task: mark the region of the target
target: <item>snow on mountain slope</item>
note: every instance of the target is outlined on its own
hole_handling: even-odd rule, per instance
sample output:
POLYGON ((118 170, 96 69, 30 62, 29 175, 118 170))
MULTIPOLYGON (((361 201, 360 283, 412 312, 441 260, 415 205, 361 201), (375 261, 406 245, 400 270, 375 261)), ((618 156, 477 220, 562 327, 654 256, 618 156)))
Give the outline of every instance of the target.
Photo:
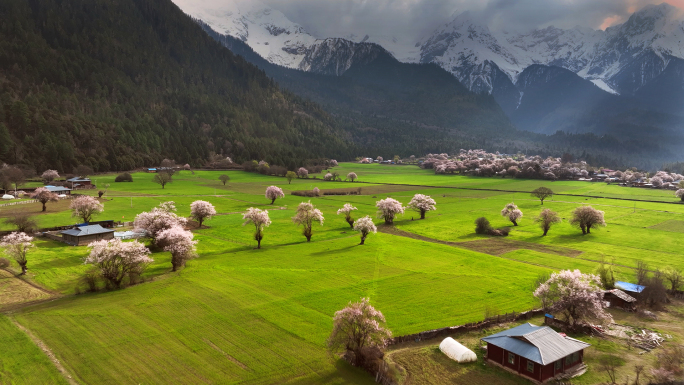
POLYGON ((329 75, 340 76, 350 68, 353 64, 366 64, 383 54, 390 55, 388 51, 376 44, 372 43, 355 43, 349 40, 338 38, 331 38, 320 40, 315 43, 308 49, 306 54, 300 63, 299 68, 304 71, 312 72, 329 75))
POLYGON ((224 0, 219 6, 215 1, 207 0, 172 0, 175 4, 192 17, 201 20, 218 33, 235 37, 245 42, 258 54, 272 63, 291 68, 297 68, 304 57, 308 49, 317 40, 299 25, 291 21, 282 13, 256 0, 224 0))

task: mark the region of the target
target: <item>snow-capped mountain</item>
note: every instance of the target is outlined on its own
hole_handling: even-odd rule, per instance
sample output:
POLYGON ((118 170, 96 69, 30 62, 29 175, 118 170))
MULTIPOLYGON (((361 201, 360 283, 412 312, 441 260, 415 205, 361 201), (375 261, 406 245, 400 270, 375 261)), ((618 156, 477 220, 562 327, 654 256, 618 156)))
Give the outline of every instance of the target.
POLYGON ((349 40, 338 38, 328 38, 330 39, 320 40, 311 45, 299 65, 299 69, 309 72, 313 72, 328 75, 340 76, 350 68, 353 64, 366 64, 376 59, 381 55, 392 55, 379 45, 372 43, 355 43, 349 40))
POLYGON ((235 37, 245 42, 258 54, 272 63, 291 68, 297 68, 311 46, 316 42, 316 38, 307 33, 303 27, 289 20, 283 13, 272 8, 257 0, 222 0, 220 6, 217 1, 205 0, 172 0, 176 5, 189 15, 205 23, 218 33, 235 37))

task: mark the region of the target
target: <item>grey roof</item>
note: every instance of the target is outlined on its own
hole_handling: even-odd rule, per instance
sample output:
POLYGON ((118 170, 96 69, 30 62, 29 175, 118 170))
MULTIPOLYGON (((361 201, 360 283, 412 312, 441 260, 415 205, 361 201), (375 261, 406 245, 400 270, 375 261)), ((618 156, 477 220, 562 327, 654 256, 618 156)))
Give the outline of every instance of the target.
POLYGON ((568 337, 563 337, 548 326, 537 326, 527 323, 511 329, 506 330, 487 337, 482 338, 483 341, 511 352, 534 362, 544 365, 550 364, 571 354, 587 348, 590 344, 568 337))
POLYGON ((76 236, 81 236, 98 234, 109 233, 114 232, 114 230, 104 228, 99 225, 89 225, 87 226, 83 226, 68 230, 62 231, 61 234, 76 236))
POLYGON ((58 186, 47 185, 49 186, 45 186, 46 189, 51 192, 67 191, 71 191, 72 190, 66 187, 58 186))
POLYGON ((89 178, 85 178, 75 177, 73 178, 67 179, 67 182, 89 182, 90 180, 89 178))
POLYGON ((609 290, 605 291, 611 293, 617 297, 627 302, 636 302, 636 299, 623 291, 619 289, 611 289, 613 290, 609 290))

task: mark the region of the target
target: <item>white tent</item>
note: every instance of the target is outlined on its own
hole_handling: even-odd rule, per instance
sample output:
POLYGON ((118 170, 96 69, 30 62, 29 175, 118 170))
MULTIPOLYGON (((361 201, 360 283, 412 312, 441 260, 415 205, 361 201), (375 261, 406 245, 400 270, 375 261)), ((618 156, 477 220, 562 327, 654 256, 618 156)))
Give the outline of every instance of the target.
POLYGON ((12 195, 10 195, 6 194, 2 196, 3 201, 4 200, 9 200, 14 199, 16 198, 12 195))
POLYGON ((65 194, 60 194, 59 193, 58 198, 65 198, 68 196, 65 194))
POLYGON ((439 347, 442 352, 450 358, 460 363, 469 362, 473 362, 477 360, 476 354, 472 351, 459 343, 452 338, 447 336, 441 343, 439 347))

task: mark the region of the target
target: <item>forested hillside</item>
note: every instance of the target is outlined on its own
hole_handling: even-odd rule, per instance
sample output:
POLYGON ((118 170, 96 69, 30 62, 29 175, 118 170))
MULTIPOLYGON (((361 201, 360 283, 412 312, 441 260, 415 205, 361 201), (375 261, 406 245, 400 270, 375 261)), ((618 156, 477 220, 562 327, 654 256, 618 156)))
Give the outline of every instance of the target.
POLYGON ((88 164, 97 171, 126 169, 158 163, 164 157, 197 164, 207 158, 211 151, 233 156, 236 161, 259 159, 293 167, 306 159, 324 155, 342 158, 353 157, 350 141, 327 114, 314 105, 280 91, 275 84, 258 69, 209 38, 200 27, 168 0, 8 0, 0 3, 3 21, 0 25, 0 139, 0 161, 28 165, 38 169, 53 168, 70 171, 76 164, 88 164))

